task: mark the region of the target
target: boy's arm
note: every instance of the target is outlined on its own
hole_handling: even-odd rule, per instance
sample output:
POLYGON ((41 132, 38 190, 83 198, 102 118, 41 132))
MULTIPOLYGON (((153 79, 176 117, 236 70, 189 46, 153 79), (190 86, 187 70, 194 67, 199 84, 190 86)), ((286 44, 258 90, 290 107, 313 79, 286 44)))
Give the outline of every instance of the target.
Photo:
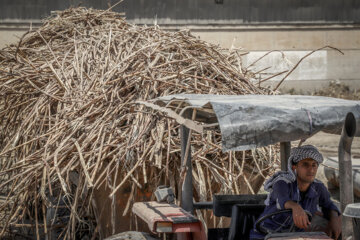
POLYGON ((290 184, 289 184, 282 180, 280 180, 274 184, 271 196, 271 200, 276 202, 276 206, 278 210, 281 210, 286 209, 284 205, 285 205, 286 202, 292 200, 290 194, 290 184))
POLYGON ((307 215, 304 210, 299 204, 294 202, 295 201, 287 201, 285 204, 285 208, 288 209, 292 209, 292 214, 294 223, 298 228, 305 229, 310 225, 310 222, 307 215))
POLYGON ((329 220, 328 229, 328 235, 333 238, 337 240, 341 233, 341 214, 339 210, 330 198, 330 194, 329 192, 324 185, 324 184, 321 183, 320 188, 319 206, 322 207, 322 210, 324 214, 324 217, 328 219, 329 220))
POLYGON ((342 230, 341 228, 342 224, 341 215, 339 215, 337 211, 333 210, 331 210, 330 213, 330 218, 328 226, 328 235, 333 238, 336 239, 338 239, 340 235, 342 230))
POLYGON ((291 184, 289 184, 284 181, 279 181, 275 183, 273 187, 272 200, 276 202, 277 208, 278 209, 280 210, 285 209, 292 209, 293 220, 295 225, 299 228, 305 229, 310 223, 306 214, 300 205, 293 201, 291 195, 291 184))
POLYGON ((322 209, 323 214, 324 212, 324 217, 328 220, 330 220, 333 214, 338 216, 342 214, 341 213, 340 211, 333 202, 330 198, 331 197, 329 192, 325 186, 324 184, 319 182, 319 186, 318 190, 319 196, 319 205, 322 209))

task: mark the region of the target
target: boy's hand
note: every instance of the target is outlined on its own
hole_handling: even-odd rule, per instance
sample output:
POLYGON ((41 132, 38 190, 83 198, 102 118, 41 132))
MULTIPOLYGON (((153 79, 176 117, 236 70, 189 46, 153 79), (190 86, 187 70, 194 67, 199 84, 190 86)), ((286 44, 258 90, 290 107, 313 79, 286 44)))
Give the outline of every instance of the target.
POLYGON ((296 204, 298 206, 294 206, 292 209, 293 219, 294 223, 297 227, 302 229, 306 229, 309 227, 310 223, 308 216, 300 205, 296 204))
POLYGON ((293 220, 296 227, 303 229, 307 229, 310 225, 310 222, 307 215, 302 207, 298 204, 292 201, 287 201, 284 206, 285 206, 286 209, 292 209, 293 220))

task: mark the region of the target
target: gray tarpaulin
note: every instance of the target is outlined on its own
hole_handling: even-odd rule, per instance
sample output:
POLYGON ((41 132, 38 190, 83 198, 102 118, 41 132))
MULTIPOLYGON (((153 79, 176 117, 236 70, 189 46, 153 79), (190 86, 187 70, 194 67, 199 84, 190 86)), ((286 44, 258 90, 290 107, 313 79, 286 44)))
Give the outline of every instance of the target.
POLYGON ((171 101, 183 102, 187 106, 212 108, 217 118, 222 136, 223 151, 251 149, 281 142, 292 141, 307 138, 320 131, 332 133, 340 134, 344 121, 345 117, 348 112, 353 112, 356 116, 360 116, 360 101, 353 101, 326 97, 314 96, 284 95, 210 95, 181 94, 162 97, 149 101, 163 106, 171 101))

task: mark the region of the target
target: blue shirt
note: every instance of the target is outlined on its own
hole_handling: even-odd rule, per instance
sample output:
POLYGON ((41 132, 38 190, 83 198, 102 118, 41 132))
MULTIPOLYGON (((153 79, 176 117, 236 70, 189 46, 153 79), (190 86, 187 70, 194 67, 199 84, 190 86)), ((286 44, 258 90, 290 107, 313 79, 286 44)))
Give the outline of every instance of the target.
MULTIPOLYGON (((280 180, 273 185, 273 190, 270 196, 269 203, 260 217, 281 210, 285 209, 284 204, 288 201, 293 201, 301 205, 303 209, 309 211, 312 215, 316 212, 323 212, 325 218, 329 219, 329 214, 331 210, 336 210, 340 215, 340 212, 333 202, 330 199, 330 195, 323 183, 316 179, 309 187, 302 200, 301 197, 300 192, 297 185, 297 181, 288 183, 282 180, 280 180)), ((277 231, 281 231, 283 229, 288 229, 291 225, 293 221, 291 213, 284 213, 275 215, 269 218, 262 223, 264 227, 277 231)), ((250 238, 264 238, 264 235, 256 231, 254 225, 254 229, 250 232, 250 238)))

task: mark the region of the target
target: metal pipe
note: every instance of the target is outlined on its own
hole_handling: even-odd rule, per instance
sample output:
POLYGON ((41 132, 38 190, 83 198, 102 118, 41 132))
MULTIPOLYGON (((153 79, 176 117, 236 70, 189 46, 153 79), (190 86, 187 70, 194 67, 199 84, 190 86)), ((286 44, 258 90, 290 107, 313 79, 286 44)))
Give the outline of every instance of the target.
POLYGON ((291 142, 280 142, 280 152, 281 170, 283 171, 287 171, 288 160, 290 155, 291 147, 291 142))
MULTIPOLYGON (((338 149, 339 167, 340 194, 340 201, 341 211, 343 212, 346 206, 354 201, 353 194, 352 164, 351 155, 351 148, 352 142, 356 132, 356 121, 355 117, 353 113, 348 113, 346 116, 344 125, 343 127, 338 149)), ((353 227, 351 218, 346 217, 342 215, 342 239, 347 239, 348 237, 353 235, 353 227)))
POLYGON ((183 183, 181 187, 181 202, 180 206, 185 210, 191 213, 193 213, 194 208, 193 203, 193 191, 192 174, 191 151, 190 139, 191 137, 191 132, 186 126, 182 125, 181 125, 180 129, 181 145, 181 165, 182 167, 181 172, 185 171, 185 178, 183 183), (182 169, 185 168, 187 169, 182 169))

